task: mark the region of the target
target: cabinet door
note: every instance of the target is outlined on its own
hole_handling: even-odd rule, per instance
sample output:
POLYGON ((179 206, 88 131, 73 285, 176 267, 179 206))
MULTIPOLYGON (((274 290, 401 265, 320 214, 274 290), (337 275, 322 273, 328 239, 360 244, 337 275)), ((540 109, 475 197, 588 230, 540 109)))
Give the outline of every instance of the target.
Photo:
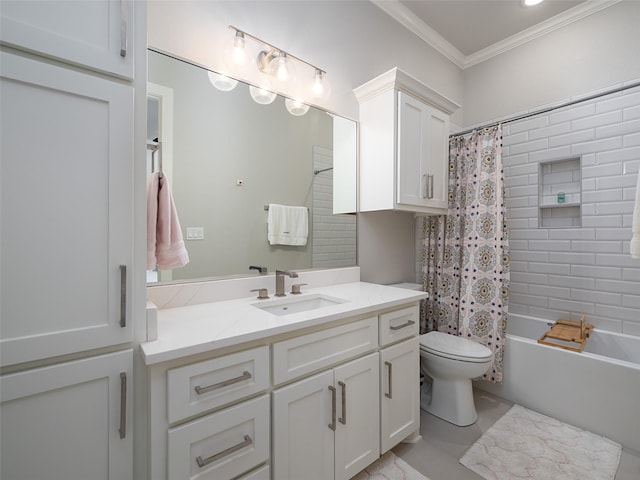
POLYGON ((0 39, 3 43, 90 68, 130 79, 133 75, 133 0, 95 0, 83 2, 65 0, 45 1, 3 0, 0 4, 0 39))
POLYGON ((380 401, 381 421, 381 455, 403 440, 413 432, 419 430, 420 422, 419 397, 419 338, 416 337, 384 349, 380 351, 381 377, 380 401))
POLYGON ((334 372, 334 385, 337 391, 337 413, 338 417, 335 435, 335 480, 341 480, 349 479, 373 462, 379 457, 380 446, 379 403, 379 353, 375 353, 336 368, 334 372))
POLYGON ((132 246, 133 90, 130 86, 2 52, 0 156, 1 288, 0 293, 2 326, 1 363, 7 365, 132 341, 130 293, 131 274, 119 266, 131 266, 132 246))
POLYGON ((398 101, 397 192, 397 203, 416 206, 444 209, 448 207, 448 151, 449 117, 444 113, 406 94, 398 92, 398 101))
POLYGON ((29 479, 68 480, 72 479, 113 480, 132 479, 132 428, 127 413, 132 412, 132 350, 120 352, 2 376, 0 380, 0 431, 2 451, 0 478, 14 480, 29 479))
POLYGON ((329 388, 333 386, 333 371, 327 371, 276 390, 272 394, 273 416, 272 421, 273 455, 272 462, 274 479, 283 480, 332 480, 334 476, 334 432, 330 427, 332 420, 332 393, 329 388))

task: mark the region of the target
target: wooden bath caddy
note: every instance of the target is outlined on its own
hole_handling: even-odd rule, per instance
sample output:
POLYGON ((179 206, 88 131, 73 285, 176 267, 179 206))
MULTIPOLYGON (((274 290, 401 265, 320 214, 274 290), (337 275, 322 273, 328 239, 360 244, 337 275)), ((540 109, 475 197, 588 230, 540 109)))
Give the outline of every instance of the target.
POLYGON ((538 343, 561 348, 577 352, 582 352, 586 344, 586 342, 593 328, 592 324, 586 324, 583 316, 579 322, 575 322, 564 320, 557 320, 551 328, 538 339, 538 343), (555 343, 553 340, 557 340, 555 343))

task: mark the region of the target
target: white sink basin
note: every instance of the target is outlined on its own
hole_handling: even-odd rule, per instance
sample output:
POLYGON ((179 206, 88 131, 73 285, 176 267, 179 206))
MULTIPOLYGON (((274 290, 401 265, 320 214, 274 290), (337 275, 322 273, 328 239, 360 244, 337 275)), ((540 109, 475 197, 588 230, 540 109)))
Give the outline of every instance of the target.
POLYGON ((251 304, 255 307, 272 314, 282 316, 314 310, 332 306, 347 302, 347 300, 320 294, 314 294, 298 297, 291 297, 256 303, 251 304))

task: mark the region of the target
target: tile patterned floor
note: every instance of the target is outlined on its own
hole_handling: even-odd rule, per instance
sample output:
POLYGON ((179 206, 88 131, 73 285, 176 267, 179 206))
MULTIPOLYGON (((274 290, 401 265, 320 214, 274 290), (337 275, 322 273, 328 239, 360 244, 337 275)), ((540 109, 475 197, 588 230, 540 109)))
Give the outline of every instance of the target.
MULTIPOLYGON (((482 478, 459 463, 459 460, 469 447, 498 419, 511 408, 512 403, 477 389, 474 393, 478 419, 476 423, 467 427, 458 427, 421 410, 421 430, 422 440, 415 444, 401 444, 393 449, 394 453, 431 480, 482 480, 482 478)), ((640 453, 623 450, 620 464, 615 480, 640 480, 640 453)))

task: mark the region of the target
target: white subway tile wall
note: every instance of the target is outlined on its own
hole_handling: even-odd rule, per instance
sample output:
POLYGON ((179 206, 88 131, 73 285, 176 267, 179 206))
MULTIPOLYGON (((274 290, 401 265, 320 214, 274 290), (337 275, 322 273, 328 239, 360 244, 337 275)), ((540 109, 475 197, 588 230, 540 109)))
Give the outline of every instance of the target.
MULTIPOLYGON (((629 247, 636 180, 640 167, 640 88, 634 88, 503 126, 503 152, 511 257, 510 312, 554 321, 561 318, 579 320, 582 315, 598 328, 640 336, 640 261, 630 258, 629 247), (539 228, 539 163, 581 157, 581 225, 556 228, 539 228)), ((416 225, 416 280, 421 281, 420 243, 421 222, 418 218, 416 225)), ((582 95, 587 97, 598 92, 582 95)))
MULTIPOLYGON (((333 175, 331 169, 313 176, 313 183, 312 192, 313 202, 311 227, 312 237, 312 268, 324 268, 356 265, 356 215, 333 215, 333 175)), ((322 170, 333 166, 333 158, 331 150, 323 147, 313 146, 313 170, 322 170)))
POLYGON ((553 320, 564 318, 578 320, 582 315, 598 328, 640 336, 640 262, 628 256, 636 178, 640 165, 640 90, 635 88, 542 115, 534 121, 530 119, 503 126, 505 179, 512 262, 510 312, 553 320), (567 159, 581 156, 581 226, 558 228, 539 228, 537 164, 541 162, 567 159))

